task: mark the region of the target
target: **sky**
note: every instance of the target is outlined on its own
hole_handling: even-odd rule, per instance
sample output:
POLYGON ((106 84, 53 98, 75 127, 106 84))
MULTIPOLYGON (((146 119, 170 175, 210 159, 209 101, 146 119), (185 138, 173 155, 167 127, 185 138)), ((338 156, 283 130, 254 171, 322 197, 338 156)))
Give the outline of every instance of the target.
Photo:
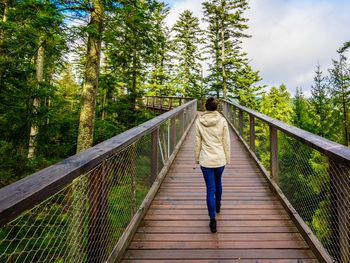
MULTIPOLYGON (((245 16, 250 19, 248 32, 253 37, 244 41, 243 48, 247 53, 254 70, 259 70, 263 79, 261 83, 270 86, 277 86, 284 83, 293 95, 297 87, 301 87, 306 95, 310 95, 310 89, 313 82, 313 78, 316 65, 320 64, 324 74, 330 68, 332 59, 338 57, 336 51, 345 42, 350 40, 350 0, 249 0, 250 7, 245 16)), ((187 9, 193 11, 196 16, 202 18, 202 8, 201 3, 205 0, 165 0, 171 8, 167 21, 169 27, 173 25, 181 12, 187 9)), ((206 26, 202 23, 202 27, 206 26)))

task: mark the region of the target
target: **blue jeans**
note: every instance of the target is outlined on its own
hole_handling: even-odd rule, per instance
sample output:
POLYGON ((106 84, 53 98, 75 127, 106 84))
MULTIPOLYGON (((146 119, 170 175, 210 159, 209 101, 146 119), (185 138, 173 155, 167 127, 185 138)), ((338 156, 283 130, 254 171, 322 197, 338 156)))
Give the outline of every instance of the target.
POLYGON ((209 168, 201 166, 200 166, 205 180, 207 193, 206 195, 206 199, 209 217, 212 219, 215 218, 216 210, 216 204, 221 205, 222 187, 222 181, 221 183, 222 174, 224 170, 225 166, 220 167, 216 168, 209 168))

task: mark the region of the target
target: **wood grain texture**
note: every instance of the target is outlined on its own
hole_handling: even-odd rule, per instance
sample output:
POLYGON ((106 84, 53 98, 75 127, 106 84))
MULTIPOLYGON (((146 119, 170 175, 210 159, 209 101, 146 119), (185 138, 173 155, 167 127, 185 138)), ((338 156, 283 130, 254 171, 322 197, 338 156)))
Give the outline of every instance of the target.
POLYGON ((209 219, 206 203, 206 192, 204 180, 199 166, 194 163, 194 132, 192 128, 177 156, 144 218, 140 224, 124 256, 123 262, 252 262, 256 263, 273 262, 289 263, 294 262, 318 262, 307 244, 277 198, 270 190, 268 184, 233 132, 231 135, 231 164, 226 166, 222 179, 223 191, 221 213, 217 215, 217 233, 211 233, 208 225, 209 219))

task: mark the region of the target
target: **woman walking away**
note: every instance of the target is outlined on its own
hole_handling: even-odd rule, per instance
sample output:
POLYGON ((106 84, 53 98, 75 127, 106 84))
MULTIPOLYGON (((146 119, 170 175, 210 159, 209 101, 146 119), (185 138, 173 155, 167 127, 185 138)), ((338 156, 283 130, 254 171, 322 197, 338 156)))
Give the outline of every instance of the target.
POLYGON ((228 125, 226 120, 217 110, 218 102, 215 98, 211 97, 207 99, 205 106, 206 110, 196 121, 195 152, 196 163, 199 163, 203 174, 206 185, 206 199, 209 217, 210 217, 210 221, 209 226, 212 233, 216 233, 216 220, 215 215, 220 212, 222 191, 222 187, 221 178, 226 164, 230 164, 230 142, 228 125))

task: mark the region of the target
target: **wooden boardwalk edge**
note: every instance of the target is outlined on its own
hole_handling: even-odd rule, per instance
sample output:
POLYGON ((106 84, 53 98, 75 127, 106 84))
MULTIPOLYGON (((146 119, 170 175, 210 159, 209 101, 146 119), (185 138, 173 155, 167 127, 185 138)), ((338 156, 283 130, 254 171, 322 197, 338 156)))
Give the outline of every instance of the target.
POLYGON ((176 157, 176 156, 193 124, 196 118, 194 118, 184 133, 180 140, 178 144, 175 148, 172 155, 170 157, 167 162, 159 173, 146 196, 125 230, 123 234, 114 248, 110 256, 107 260, 108 263, 119 262, 122 258, 124 254, 126 249, 130 243, 132 238, 138 227, 141 221, 146 214, 163 181, 166 176, 168 171, 176 157))
POLYGON ((205 199, 205 183, 199 167, 194 161, 194 130, 193 124, 156 194, 125 251, 122 262, 244 262, 258 263, 277 262, 283 263, 321 262, 306 241, 290 213, 273 189, 271 183, 261 170, 259 165, 237 135, 235 130, 231 130, 231 164, 226 166, 223 177, 223 196, 221 213, 217 215, 218 232, 214 234, 210 232, 208 225, 209 221, 205 199))
POLYGON ((299 231, 302 235, 315 254, 317 258, 320 262, 325 262, 330 263, 334 262, 332 258, 324 247, 311 230, 306 224, 283 193, 281 189, 279 188, 278 184, 271 179, 267 171, 257 157, 253 151, 251 151, 248 145, 240 135, 236 129, 229 120, 227 120, 231 128, 249 153, 270 186, 270 188, 280 201, 287 212, 292 219, 299 231))

